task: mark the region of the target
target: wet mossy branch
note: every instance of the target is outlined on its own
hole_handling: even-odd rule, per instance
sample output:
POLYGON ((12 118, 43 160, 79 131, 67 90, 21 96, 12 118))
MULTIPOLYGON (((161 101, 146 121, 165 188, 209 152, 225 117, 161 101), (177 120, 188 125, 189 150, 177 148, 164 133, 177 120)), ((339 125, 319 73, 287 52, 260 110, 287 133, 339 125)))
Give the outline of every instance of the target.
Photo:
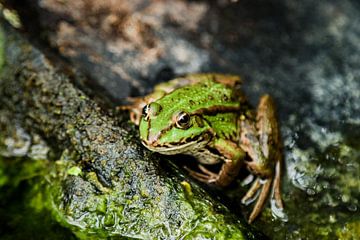
POLYGON ((160 164, 158 157, 143 149, 131 133, 117 125, 116 119, 105 113, 96 103, 80 90, 41 53, 3 22, 1 22, 1 32, 3 39, 4 63, 0 71, 0 108, 10 113, 27 131, 40 133, 52 145, 63 151, 63 155, 56 163, 56 169, 45 192, 49 208, 58 222, 69 228, 79 237, 97 237, 122 236, 144 238, 181 238, 208 237, 224 239, 251 239, 260 237, 246 225, 192 182, 181 185, 184 178, 170 163, 166 171, 160 164))

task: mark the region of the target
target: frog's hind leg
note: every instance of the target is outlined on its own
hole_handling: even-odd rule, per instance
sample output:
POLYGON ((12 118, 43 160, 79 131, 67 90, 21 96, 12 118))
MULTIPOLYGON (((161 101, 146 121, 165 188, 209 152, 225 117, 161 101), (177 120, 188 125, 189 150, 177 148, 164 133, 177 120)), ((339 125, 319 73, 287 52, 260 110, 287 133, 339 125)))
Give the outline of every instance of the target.
POLYGON ((253 198, 258 198, 248 220, 250 224, 257 216, 260 213, 263 206, 268 195, 272 180, 271 168, 269 172, 268 162, 262 151, 260 142, 258 136, 257 130, 255 126, 252 121, 246 119, 242 121, 241 126, 242 131, 241 136, 241 146, 249 156, 251 160, 249 161, 245 161, 247 167, 252 174, 256 176, 256 178, 252 185, 241 201, 244 204, 249 204, 253 198), (260 189, 260 194, 256 197, 254 197, 258 192, 260 189))
POLYGON ((262 150, 265 156, 271 164, 268 165, 275 169, 275 173, 271 174, 274 179, 272 187, 272 197, 275 201, 277 207, 282 209, 283 205, 281 197, 281 188, 280 190, 281 178, 282 152, 281 150, 282 146, 281 141, 280 132, 276 118, 275 107, 273 100, 269 95, 264 95, 260 100, 258 109, 257 122, 257 127, 259 134, 259 139, 262 146, 262 150))
POLYGON ((249 218, 249 222, 253 221, 261 211, 268 195, 273 182, 273 198, 275 198, 276 203, 279 208, 282 208, 281 194, 280 191, 281 152, 280 135, 275 116, 275 108, 272 100, 270 96, 266 95, 261 98, 258 109, 256 120, 252 119, 243 119, 241 123, 241 147, 244 149, 251 159, 250 161, 246 161, 247 166, 251 173, 258 177, 242 200, 243 204, 249 201, 260 189, 260 192, 253 210, 249 218))

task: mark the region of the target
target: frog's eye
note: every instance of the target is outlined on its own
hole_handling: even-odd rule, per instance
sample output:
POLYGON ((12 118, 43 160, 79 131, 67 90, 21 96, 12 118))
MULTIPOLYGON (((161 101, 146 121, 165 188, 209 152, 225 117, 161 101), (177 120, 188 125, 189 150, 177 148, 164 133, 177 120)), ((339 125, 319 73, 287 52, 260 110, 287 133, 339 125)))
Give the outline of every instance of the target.
POLYGON ((152 116, 156 116, 161 110, 161 105, 157 103, 153 102, 153 103, 148 104, 143 107, 142 111, 142 115, 145 121, 146 121, 152 116))
POLYGON ((142 110, 142 117, 145 118, 146 121, 148 117, 149 108, 149 104, 147 105, 145 105, 142 110))
POLYGON ((176 119, 176 127, 177 127, 181 129, 188 129, 186 128, 190 127, 190 115, 188 113, 184 112, 181 112, 177 114, 176 119))

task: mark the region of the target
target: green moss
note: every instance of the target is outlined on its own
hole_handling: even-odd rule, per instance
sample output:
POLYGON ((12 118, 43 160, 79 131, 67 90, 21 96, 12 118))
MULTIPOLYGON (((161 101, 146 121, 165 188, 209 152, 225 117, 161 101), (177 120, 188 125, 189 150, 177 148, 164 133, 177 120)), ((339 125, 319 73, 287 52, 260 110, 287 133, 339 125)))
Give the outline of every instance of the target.
POLYGON ((0 231, 1 239, 74 239, 73 234, 59 225, 49 212, 49 208, 51 208, 51 204, 48 193, 49 186, 47 181, 42 176, 43 170, 48 167, 45 161, 38 161, 25 158, 21 159, 17 158, 0 158, 0 169, 5 175, 7 181, 0 186, 0 193, 1 197, 0 206, 0 219, 1 229, 0 231))
POLYGON ((77 176, 81 175, 82 171, 80 167, 76 166, 75 166, 71 167, 71 168, 67 170, 67 174, 75 176, 77 176))
POLYGON ((183 188, 186 196, 189 201, 191 201, 193 196, 191 185, 190 183, 186 181, 182 181, 181 184, 181 185, 183 188))
POLYGON ((357 221, 351 222, 346 223, 341 229, 337 229, 337 230, 336 234, 339 240, 353 240, 360 239, 360 222, 358 219, 357 221))
POLYGON ((15 10, 11 10, 3 7, 3 6, 0 2, 0 10, 2 13, 2 17, 4 17, 13 27, 17 28, 21 28, 22 24, 21 23, 20 18, 18 14, 15 10))
POLYGON ((0 188, 4 186, 8 181, 8 176, 6 175, 4 163, 2 158, 0 154, 0 188))

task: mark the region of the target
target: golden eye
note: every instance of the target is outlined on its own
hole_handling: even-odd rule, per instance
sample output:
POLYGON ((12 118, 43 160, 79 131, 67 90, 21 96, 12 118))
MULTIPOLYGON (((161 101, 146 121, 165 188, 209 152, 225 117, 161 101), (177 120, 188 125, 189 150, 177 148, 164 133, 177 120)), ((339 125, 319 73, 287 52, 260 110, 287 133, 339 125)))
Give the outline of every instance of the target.
POLYGON ((176 127, 177 127, 181 129, 188 129, 186 128, 190 127, 190 115, 188 113, 184 112, 181 112, 177 114, 176 121, 176 127))
POLYGON ((162 110, 161 105, 155 102, 148 104, 143 107, 142 112, 142 116, 146 122, 149 118, 153 116, 155 116, 162 110))

